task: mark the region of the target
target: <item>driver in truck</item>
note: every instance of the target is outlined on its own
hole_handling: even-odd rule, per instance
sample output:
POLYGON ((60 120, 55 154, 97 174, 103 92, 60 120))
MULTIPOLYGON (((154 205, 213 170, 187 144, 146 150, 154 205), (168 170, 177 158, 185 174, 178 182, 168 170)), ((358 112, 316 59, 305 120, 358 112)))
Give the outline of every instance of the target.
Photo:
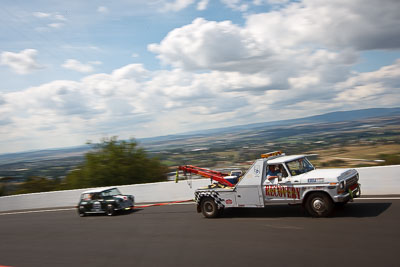
POLYGON ((267 176, 267 180, 271 183, 277 183, 279 176, 279 170, 278 166, 274 165, 269 165, 268 168, 267 176))

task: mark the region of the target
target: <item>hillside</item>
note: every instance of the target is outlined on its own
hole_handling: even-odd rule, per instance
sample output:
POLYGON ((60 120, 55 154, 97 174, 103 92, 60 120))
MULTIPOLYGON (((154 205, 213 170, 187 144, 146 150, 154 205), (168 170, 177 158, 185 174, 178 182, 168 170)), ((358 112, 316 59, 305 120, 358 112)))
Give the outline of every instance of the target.
MULTIPOLYGON (((272 150, 282 149, 289 153, 308 153, 319 151, 319 153, 337 148, 343 148, 351 146, 381 146, 374 158, 379 158, 379 154, 397 154, 386 146, 400 145, 400 108, 390 108, 388 109, 371 109, 335 112, 314 116, 289 120, 260 123, 208 130, 152 138, 138 139, 139 143, 153 155, 161 158, 166 165, 171 166, 182 164, 198 164, 204 166, 228 166, 242 163, 258 157, 260 153, 272 150), (391 151, 386 151, 380 148, 386 148, 391 151)), ((82 162, 84 154, 92 148, 87 145, 77 147, 42 150, 0 155, 0 177, 9 177, 15 180, 22 181, 31 176, 38 176, 52 178, 63 178, 70 171, 82 162)), ((351 162, 351 163, 364 164, 363 162, 351 162)), ((364 157, 364 154, 357 157, 364 157)))

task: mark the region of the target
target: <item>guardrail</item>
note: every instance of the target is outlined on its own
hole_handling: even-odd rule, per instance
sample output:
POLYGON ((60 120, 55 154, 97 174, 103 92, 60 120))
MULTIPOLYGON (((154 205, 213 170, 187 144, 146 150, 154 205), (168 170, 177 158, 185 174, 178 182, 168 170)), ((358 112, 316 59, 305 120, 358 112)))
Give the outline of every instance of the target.
MULTIPOLYGON (((194 198, 194 191, 198 188, 210 184, 210 179, 197 179, 193 180, 184 180, 177 183, 173 182, 166 182, 143 184, 117 186, 123 194, 131 194, 135 196, 136 203, 145 203, 186 200, 194 198)), ((71 190, 37 193, 0 197, 0 211, 50 208, 67 207, 77 205, 81 193, 88 189, 79 189, 75 190, 71 190)), ((400 194, 400 165, 392 166, 356 168, 360 175, 360 179, 362 195, 389 195, 400 194)))

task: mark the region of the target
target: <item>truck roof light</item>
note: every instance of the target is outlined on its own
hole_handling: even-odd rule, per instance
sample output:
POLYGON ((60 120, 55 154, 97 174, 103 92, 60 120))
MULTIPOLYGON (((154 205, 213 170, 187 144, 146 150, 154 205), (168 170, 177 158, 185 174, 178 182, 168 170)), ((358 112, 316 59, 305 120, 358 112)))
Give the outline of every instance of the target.
POLYGON ((276 151, 267 153, 261 155, 261 158, 267 158, 275 156, 275 157, 278 156, 284 155, 285 154, 281 152, 283 151, 276 151))

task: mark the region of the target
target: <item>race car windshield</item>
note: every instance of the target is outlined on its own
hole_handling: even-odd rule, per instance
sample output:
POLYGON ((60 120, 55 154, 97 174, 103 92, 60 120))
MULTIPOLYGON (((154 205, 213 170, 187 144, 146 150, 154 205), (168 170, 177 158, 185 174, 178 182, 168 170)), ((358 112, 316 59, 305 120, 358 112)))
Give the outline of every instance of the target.
POLYGON ((102 193, 103 196, 110 196, 121 195, 121 192, 116 188, 112 188, 114 189, 107 190, 103 192, 102 193))
POLYGON ((288 162, 287 161, 287 166, 292 176, 293 176, 305 173, 315 169, 314 168, 313 165, 305 158, 302 158, 295 160, 288 162))

